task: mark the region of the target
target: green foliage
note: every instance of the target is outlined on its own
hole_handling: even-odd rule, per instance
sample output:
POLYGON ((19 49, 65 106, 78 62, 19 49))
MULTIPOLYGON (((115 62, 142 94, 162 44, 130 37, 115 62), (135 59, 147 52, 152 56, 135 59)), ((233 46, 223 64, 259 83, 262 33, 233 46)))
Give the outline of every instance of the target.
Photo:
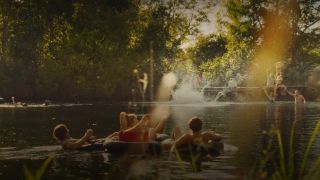
POLYGON ((192 58, 194 63, 196 66, 200 66, 203 63, 207 62, 207 61, 223 55, 226 51, 226 46, 227 42, 225 38, 224 38, 220 36, 210 35, 206 37, 199 37, 197 40, 197 41, 196 45, 189 50, 192 54, 192 58))
POLYGON ((110 99, 117 100, 129 99, 131 95, 131 90, 136 84, 131 70, 137 68, 141 72, 148 72, 150 53, 150 48, 154 50, 155 69, 156 79, 160 79, 161 74, 168 69, 161 65, 173 62, 176 55, 182 52, 179 47, 188 35, 195 35, 198 31, 198 26, 200 22, 206 21, 206 11, 208 7, 198 7, 195 0, 181 1, 172 0, 168 1, 105 0, 89 1, 39 0, 19 1, 1 0, 0 23, 1 28, 0 36, 1 40, 0 49, 1 64, 0 79, 0 94, 5 97, 14 96, 26 99, 41 99, 46 98, 62 100, 89 99, 110 99), (183 11, 190 11, 192 15, 185 13, 183 11), (149 46, 153 41, 153 47, 149 46))
MULTIPOLYGON (((304 81, 312 69, 319 64, 319 37, 320 5, 315 1, 273 1, 251 0, 247 1, 237 0, 223 1, 217 18, 218 32, 206 37, 199 37, 197 44, 186 53, 181 49, 181 45, 187 41, 189 36, 197 36, 199 32, 199 25, 204 22, 208 22, 207 13, 214 4, 210 1, 204 1, 198 2, 194 0, 181 1, 173 0, 164 1, 160 0, 148 0, 144 1, 130 0, 113 0, 81 1, 50 0, 40 1, 36 0, 22 1, 1 0, 0 5, 0 40, 0 95, 6 97, 15 96, 27 99, 41 99, 45 98, 69 100, 80 99, 99 99, 128 100, 135 85, 132 69, 137 69, 141 72, 149 73, 151 50, 154 62, 155 76, 155 88, 163 73, 180 68, 186 71, 204 72, 210 80, 221 76, 226 81, 237 73, 245 73, 254 55, 254 50, 258 48, 264 40, 263 32, 268 25, 267 13, 278 18, 286 14, 288 19, 282 22, 291 28, 291 40, 284 61, 287 66, 286 75, 299 82, 304 81), (280 11, 288 6, 289 11, 280 11), (193 62, 197 67, 192 67, 193 62)), ((273 37, 270 45, 277 44, 277 37, 273 37)))
POLYGON ((236 0, 234 1, 226 1, 217 15, 218 17, 217 21, 218 27, 218 35, 213 34, 205 38, 200 37, 194 49, 190 49, 190 53, 191 53, 196 65, 200 65, 200 70, 205 73, 206 79, 217 80, 221 83, 218 85, 224 85, 232 77, 239 73, 244 73, 252 55, 252 45, 255 41, 256 25, 252 19, 250 9, 241 1, 236 0))
MULTIPOLYGON (((283 59, 279 59, 275 56, 273 61, 282 61, 285 65, 285 82, 289 84, 295 84, 304 83, 312 70, 319 64, 320 57, 319 54, 320 50, 319 45, 320 35, 319 31, 320 13, 320 4, 316 1, 261 1, 251 0, 247 1, 239 0, 231 0, 229 1, 222 1, 220 9, 217 14, 217 34, 227 40, 225 46, 227 50, 222 56, 209 58, 203 61, 195 60, 209 79, 221 78, 225 81, 237 73, 246 73, 248 77, 252 76, 248 70, 248 68, 253 66, 260 67, 259 62, 252 62, 256 50, 260 48, 262 43, 267 43, 266 50, 278 51, 277 46, 281 37, 278 37, 276 33, 270 34, 267 40, 264 32, 277 32, 279 28, 287 28, 291 31, 285 32, 288 37, 289 43, 285 52, 283 59), (278 25, 272 20, 279 20, 278 25)), ((202 44, 208 48, 204 51, 211 52, 215 52, 218 46, 210 47, 210 45, 202 44)), ((202 53, 203 47, 198 45, 193 48, 198 50, 202 53)), ((221 45, 225 45, 221 41, 221 45)))
POLYGON ((265 179, 269 177, 273 179, 279 180, 288 179, 315 179, 319 178, 318 172, 320 168, 320 158, 315 159, 311 160, 309 156, 315 139, 318 134, 320 127, 320 119, 316 125, 310 137, 306 148, 303 154, 302 163, 301 165, 296 164, 295 158, 295 154, 296 150, 294 148, 295 131, 297 120, 292 124, 290 133, 289 146, 287 150, 285 148, 284 141, 282 133, 279 129, 273 129, 269 130, 268 134, 269 141, 267 147, 263 150, 262 155, 258 164, 256 164, 256 170, 252 173, 256 176, 265 179), (274 145, 274 141, 276 141, 276 145, 279 149, 276 151, 272 151, 272 146, 274 145), (306 162, 309 160, 310 165, 306 169, 306 162), (270 173, 270 168, 272 169, 270 173))
POLYGON ((213 80, 215 79, 219 79, 220 85, 226 85, 223 83, 227 83, 230 78, 236 76, 237 73, 245 74, 245 71, 248 65, 248 60, 252 54, 252 51, 245 42, 243 42, 238 44, 238 46, 231 50, 229 50, 221 56, 215 58, 208 61, 200 66, 201 70, 205 73, 205 76, 209 79, 213 80))

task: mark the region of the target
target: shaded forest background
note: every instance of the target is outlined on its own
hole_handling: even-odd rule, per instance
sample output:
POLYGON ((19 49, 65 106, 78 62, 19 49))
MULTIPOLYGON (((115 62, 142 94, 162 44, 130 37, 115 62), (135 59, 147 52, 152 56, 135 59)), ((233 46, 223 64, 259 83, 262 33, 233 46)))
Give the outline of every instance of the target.
MULTIPOLYGON (((172 71, 200 74, 212 81, 218 79, 217 85, 224 85, 229 79, 238 73, 246 74, 257 48, 265 41, 262 33, 269 23, 266 15, 280 17, 284 16, 288 17, 285 21, 281 22, 290 28, 290 43, 285 55, 281 60, 285 65, 285 78, 287 82, 293 84, 306 84, 310 75, 320 63, 320 2, 316 0, 301 1, 293 0, 249 0, 245 1, 237 0, 211 2, 190 0, 185 1, 173 0, 164 1, 160 0, 43 0, 1 0, 0 25, 0 96, 7 98, 14 96, 22 100, 36 101, 46 99, 65 101, 91 100, 132 100, 132 89, 136 89, 137 80, 133 72, 134 68, 139 71, 141 77, 143 72, 149 73, 151 59, 153 60, 155 93, 162 74, 172 71), (208 12, 217 7, 219 8, 217 15, 216 32, 203 36, 199 29, 199 25, 208 21, 208 12), (189 41, 190 37, 196 37, 195 45, 181 49, 181 45, 189 41)), ((275 36, 269 45, 276 44, 279 38, 275 36)), ((318 86, 317 82, 312 82, 311 86, 318 86)))

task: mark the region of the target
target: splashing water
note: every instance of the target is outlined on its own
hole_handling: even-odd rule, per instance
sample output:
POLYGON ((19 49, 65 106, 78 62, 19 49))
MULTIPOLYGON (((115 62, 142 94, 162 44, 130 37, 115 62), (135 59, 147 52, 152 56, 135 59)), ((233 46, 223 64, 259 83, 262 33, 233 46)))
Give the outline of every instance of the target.
POLYGON ((184 79, 178 88, 172 94, 172 102, 175 103, 204 103, 205 101, 203 90, 200 91, 193 87, 192 79, 188 78, 185 79, 184 79))
POLYGON ((243 76, 239 73, 238 72, 235 78, 232 77, 228 82, 228 83, 227 87, 223 88, 222 90, 217 93, 214 99, 215 102, 219 100, 222 97, 226 97, 228 93, 233 93, 235 90, 239 85, 240 84, 248 77, 244 76, 243 76))
POLYGON ((177 78, 175 74, 171 72, 172 73, 165 74, 162 79, 160 84, 158 93, 157 97, 157 101, 169 101, 171 96, 172 90, 175 86, 177 82, 177 78))
POLYGON ((157 97, 157 101, 167 102, 171 100, 170 104, 167 103, 157 103, 153 109, 151 114, 153 121, 150 123, 155 124, 160 121, 166 119, 171 115, 174 121, 174 123, 183 129, 186 129, 186 123, 189 119, 197 114, 201 113, 203 107, 196 108, 192 108, 192 111, 185 112, 185 108, 181 107, 170 108, 171 104, 174 103, 184 104, 205 103, 203 93, 199 89, 195 88, 195 84, 192 78, 187 78, 183 79, 181 84, 179 86, 175 91, 173 90, 177 83, 177 76, 173 73, 169 73, 164 75, 161 81, 158 92, 157 97))
POLYGON ((238 85, 238 82, 233 78, 231 78, 228 83, 228 86, 226 87, 222 90, 218 92, 214 100, 214 101, 218 101, 220 99, 218 98, 224 97, 228 94, 226 93, 229 93, 233 91, 238 85))

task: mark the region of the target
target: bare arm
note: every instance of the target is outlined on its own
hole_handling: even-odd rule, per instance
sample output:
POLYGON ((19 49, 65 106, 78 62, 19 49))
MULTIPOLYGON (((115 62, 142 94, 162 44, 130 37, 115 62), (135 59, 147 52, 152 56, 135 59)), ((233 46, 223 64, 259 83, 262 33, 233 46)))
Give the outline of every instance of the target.
POLYGON ((145 121, 148 119, 143 119, 139 121, 137 121, 139 122, 132 127, 128 129, 125 129, 125 132, 139 131, 143 129, 143 128, 147 128, 145 126, 145 121))
POLYGON ((295 94, 290 92, 286 87, 286 91, 289 95, 294 96, 295 96, 295 94))
POLYGON ((174 148, 176 148, 182 146, 182 145, 190 143, 191 139, 191 138, 189 134, 185 134, 183 135, 174 142, 173 147, 174 148))
POLYGON ((150 128, 149 132, 149 136, 150 140, 154 140, 156 138, 156 134, 160 133, 161 132, 162 132, 166 119, 163 119, 159 121, 155 128, 150 128))
POLYGON ((204 140, 207 142, 212 141, 217 141, 221 139, 222 138, 220 134, 218 134, 213 131, 207 131, 203 133, 204 140))
POLYGON ((292 96, 294 96, 296 95, 287 90, 287 93, 292 96))
POLYGON ((125 112, 121 112, 119 116, 121 118, 119 119, 120 125, 120 130, 124 130, 128 128, 127 120, 126 117, 126 113, 125 112))
POLYGON ((271 98, 266 90, 267 89, 263 87, 262 89, 263 89, 265 94, 269 100, 273 99, 271 98))
POLYGON ((109 139, 116 138, 119 136, 119 132, 115 132, 111 134, 106 137, 105 139, 109 139))
POLYGON ((166 119, 164 119, 160 120, 160 121, 156 126, 154 129, 155 133, 159 133, 162 132, 162 131, 164 127, 164 125, 166 121, 166 119))
POLYGON ((92 129, 88 129, 82 138, 79 139, 73 142, 69 141, 68 141, 63 144, 63 148, 66 149, 75 150, 81 148, 90 138, 93 134, 93 133, 92 129))

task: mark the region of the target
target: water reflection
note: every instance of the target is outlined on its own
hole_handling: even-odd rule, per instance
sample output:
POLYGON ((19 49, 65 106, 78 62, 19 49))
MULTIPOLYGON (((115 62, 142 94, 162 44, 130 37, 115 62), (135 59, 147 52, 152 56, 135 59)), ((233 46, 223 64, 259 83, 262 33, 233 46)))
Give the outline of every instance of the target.
MULTIPOLYGON (((320 103, 308 103, 302 106, 296 106, 292 103, 279 102, 275 103, 263 103, 247 103, 181 104, 166 104, 170 109, 171 114, 165 130, 168 134, 175 125, 187 129, 186 121, 192 116, 197 116, 204 120, 204 129, 212 129, 222 134, 226 145, 226 152, 212 161, 202 163, 202 171, 197 173, 193 172, 190 163, 182 163, 171 160, 167 153, 158 158, 141 156, 132 157, 128 156, 119 157, 101 152, 93 153, 63 152, 52 149, 56 154, 55 159, 45 175, 46 179, 57 179, 61 178, 80 179, 118 179, 135 178, 158 179, 241 179, 247 176, 249 171, 252 170, 261 155, 261 151, 268 147, 269 139, 263 132, 278 127, 282 133, 284 145, 288 150, 291 127, 296 122, 294 141, 295 157, 295 162, 299 163, 303 157, 303 153, 312 132, 320 117, 320 103)), ((127 104, 113 105, 79 106, 75 107, 58 107, 14 109, 0 109, 0 179, 23 179, 23 166, 27 165, 36 170, 51 152, 49 147, 57 147, 51 136, 52 127, 59 123, 65 123, 70 127, 75 137, 81 136, 84 129, 92 127, 98 137, 102 137, 119 128, 118 119, 119 112, 128 110, 127 104), (33 147, 43 147, 48 150, 40 150, 33 147)), ((320 151, 319 135, 311 152, 311 158, 317 157, 320 151)), ((150 110, 151 104, 145 104, 150 110)), ((273 149, 278 148, 274 145, 273 149)))

